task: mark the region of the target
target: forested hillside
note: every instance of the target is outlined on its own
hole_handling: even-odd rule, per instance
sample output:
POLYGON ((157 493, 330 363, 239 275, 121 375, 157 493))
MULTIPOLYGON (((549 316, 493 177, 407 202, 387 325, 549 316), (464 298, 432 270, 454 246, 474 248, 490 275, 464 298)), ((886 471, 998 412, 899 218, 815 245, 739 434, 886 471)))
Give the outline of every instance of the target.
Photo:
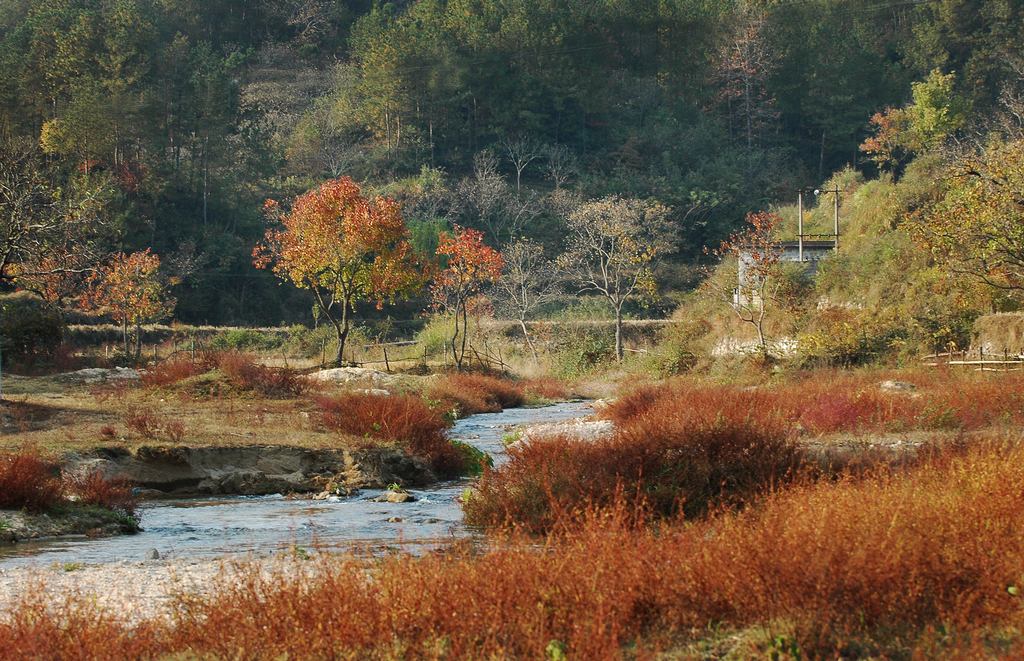
POLYGON ((433 250, 438 230, 454 223, 480 230, 497 248, 524 233, 557 252, 567 203, 614 194, 664 204, 678 240, 674 261, 689 264, 741 224, 745 213, 790 201, 796 188, 816 185, 846 165, 874 177, 880 166, 858 147, 879 129, 871 116, 911 102, 912 82, 926 80, 934 69, 954 74, 952 91, 973 119, 991 117, 1013 88, 1024 10, 1016 0, 710 2, 706 0, 624 1, 427 0, 404 2, 285 0, 240 3, 223 0, 0 0, 0 138, 4 182, 25 195, 0 201, 6 215, 32 209, 55 221, 51 230, 27 241, 5 239, 0 285, 10 286, 18 268, 36 273, 36 284, 56 298, 101 255, 152 249, 173 286, 177 319, 193 322, 257 324, 309 319, 310 299, 252 267, 252 252, 264 233, 263 200, 292 198, 330 178, 350 175, 367 191, 390 194, 400 202, 417 250, 433 250))

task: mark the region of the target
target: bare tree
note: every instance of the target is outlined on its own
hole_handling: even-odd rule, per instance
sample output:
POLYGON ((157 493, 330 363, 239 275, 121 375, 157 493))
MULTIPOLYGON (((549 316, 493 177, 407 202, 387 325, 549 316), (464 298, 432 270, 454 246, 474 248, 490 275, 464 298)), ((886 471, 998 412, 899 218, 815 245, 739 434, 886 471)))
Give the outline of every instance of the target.
POLYGON ((546 158, 545 170, 547 178, 554 182, 556 192, 579 174, 579 163, 575 154, 564 145, 550 145, 544 151, 546 158))
POLYGON ((522 234, 525 227, 544 210, 536 194, 518 195, 513 192, 505 179, 497 170, 498 162, 493 153, 485 151, 475 155, 472 175, 458 183, 455 188, 452 206, 460 224, 485 230, 490 240, 496 244, 501 245, 522 234))
POLYGON ((753 149, 767 125, 779 118, 774 101, 768 90, 767 82, 777 63, 777 56, 769 47, 767 36, 767 15, 762 11, 754 10, 744 13, 729 39, 724 43, 718 54, 713 76, 720 86, 719 100, 727 106, 731 127, 734 131, 738 127, 744 136, 748 151, 753 149))
POLYGON ((747 228, 730 236, 718 249, 711 251, 718 256, 733 255, 737 261, 736 281, 721 290, 721 294, 732 308, 740 320, 751 325, 757 333, 759 350, 763 356, 768 357, 769 348, 765 332, 765 322, 772 305, 778 302, 778 296, 783 284, 779 271, 779 267, 782 251, 773 234, 779 222, 778 214, 765 212, 747 214, 747 228))
POLYGON ((511 162, 516 172, 516 193, 521 192, 521 177, 523 172, 529 164, 543 155, 543 149, 538 143, 530 139, 522 137, 518 137, 503 141, 502 145, 510 162, 511 162))
POLYGON ((539 306, 553 298, 557 291, 557 272, 553 262, 545 258, 543 246, 525 238, 516 241, 505 248, 502 254, 504 258, 504 269, 496 287, 501 307, 517 320, 521 329, 526 343, 535 361, 539 358, 537 352, 525 322, 539 306))
POLYGON ((615 353, 618 361, 623 359, 622 324, 624 303, 640 294, 653 294, 657 287, 652 273, 657 260, 674 249, 676 241, 668 220, 669 209, 660 203, 611 196, 584 204, 571 213, 567 220, 568 248, 558 259, 559 267, 571 281, 577 284, 579 293, 593 292, 601 295, 607 300, 615 315, 615 353))

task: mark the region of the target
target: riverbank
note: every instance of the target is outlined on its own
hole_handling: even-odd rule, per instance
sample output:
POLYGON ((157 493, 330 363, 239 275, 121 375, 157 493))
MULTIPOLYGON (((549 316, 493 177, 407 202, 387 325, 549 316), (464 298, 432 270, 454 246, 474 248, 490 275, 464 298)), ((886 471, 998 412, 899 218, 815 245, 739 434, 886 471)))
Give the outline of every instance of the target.
POLYGON ((34 513, 18 510, 0 510, 0 545, 27 541, 76 535, 95 539, 117 535, 137 533, 140 529, 138 520, 124 513, 96 506, 66 504, 43 513, 34 513))

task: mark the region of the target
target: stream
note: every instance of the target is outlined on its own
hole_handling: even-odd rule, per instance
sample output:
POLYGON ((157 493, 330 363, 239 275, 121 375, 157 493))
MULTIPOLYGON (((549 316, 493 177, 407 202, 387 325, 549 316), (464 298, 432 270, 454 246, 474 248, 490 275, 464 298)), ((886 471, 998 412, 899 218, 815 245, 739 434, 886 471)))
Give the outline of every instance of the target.
MULTIPOLYGON (((429 488, 409 491, 417 498, 415 502, 399 504, 372 502, 383 491, 366 489, 351 497, 318 501, 286 498, 280 495, 253 497, 218 497, 144 502, 139 509, 143 530, 140 534, 99 539, 76 537, 25 542, 0 548, 0 568, 69 563, 93 564, 143 560, 155 548, 163 559, 209 559, 235 554, 267 554, 296 547, 329 550, 363 548, 371 551, 396 548, 423 552, 456 538, 471 536, 475 532, 464 524, 458 497, 474 482, 470 478, 444 482, 429 488)), ((515 426, 562 421, 587 416, 592 411, 588 402, 567 402, 544 407, 508 409, 499 413, 473 415, 457 422, 451 431, 451 437, 471 444, 492 456, 497 466, 506 459, 502 438, 515 426)))

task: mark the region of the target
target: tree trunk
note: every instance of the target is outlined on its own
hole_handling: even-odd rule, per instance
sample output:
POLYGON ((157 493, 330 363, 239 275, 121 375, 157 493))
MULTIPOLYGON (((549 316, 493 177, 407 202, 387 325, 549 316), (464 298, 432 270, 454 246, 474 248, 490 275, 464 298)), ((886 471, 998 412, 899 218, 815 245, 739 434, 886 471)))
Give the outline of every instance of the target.
POLYGON ((622 320, 621 305, 616 307, 615 330, 615 350, 616 360, 620 363, 624 357, 624 353, 622 333, 622 320))
POLYGON ((468 334, 468 311, 466 302, 463 302, 462 307, 462 329, 463 327, 460 353, 458 363, 459 369, 461 369, 463 359, 464 359, 468 334))
POLYGON ((123 320, 122 328, 123 336, 123 344, 124 354, 126 358, 130 355, 129 341, 128 330, 128 319, 126 316, 123 320))
POLYGON ((343 362, 344 350, 350 328, 350 322, 348 313, 349 307, 347 302, 345 302, 342 312, 341 320, 334 322, 337 334, 338 344, 334 363, 338 367, 343 366, 343 362))
POLYGON ((461 369, 461 357, 457 351, 459 334, 459 309, 460 305, 457 303, 455 308, 454 317, 454 331, 450 343, 453 360, 457 369, 461 369))
POLYGON ((142 333, 141 324, 136 324, 135 331, 136 335, 135 358, 136 361, 140 360, 141 356, 142 338, 142 333))
POLYGON ((525 341, 532 354, 535 364, 538 360, 538 354, 529 334, 524 317, 519 317, 519 323, 524 336, 525 341))

